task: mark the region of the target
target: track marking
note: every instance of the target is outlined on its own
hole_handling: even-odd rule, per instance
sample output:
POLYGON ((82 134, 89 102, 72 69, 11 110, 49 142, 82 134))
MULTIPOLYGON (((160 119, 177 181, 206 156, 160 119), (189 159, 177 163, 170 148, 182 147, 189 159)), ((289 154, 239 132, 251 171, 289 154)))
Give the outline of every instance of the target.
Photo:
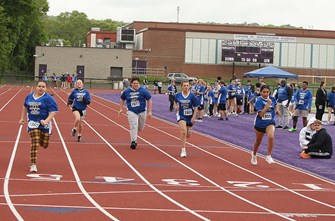
MULTIPOLYGON (((137 207, 139 208, 127 207, 104 207, 104 209, 109 210, 113 210, 134 211, 143 211, 164 212, 184 212, 184 210, 180 209, 172 209, 164 208, 160 209, 154 208, 143 208, 137 207)), ((238 211, 218 210, 195 210, 196 212, 203 213, 227 214, 253 215, 271 215, 273 214, 267 212, 245 211, 238 211)), ((15 204, 15 206, 24 207, 36 207, 55 208, 59 208, 80 209, 98 209, 95 207, 86 206, 74 205, 69 206, 61 205, 39 204, 15 204)), ((280 213, 284 216, 291 217, 315 217, 313 218, 320 217, 335 217, 335 214, 331 214, 311 213, 280 213)), ((0 206, 6 206, 6 204, 4 203, 0 203, 0 206)))
MULTIPOLYGON (((335 208, 335 206, 328 204, 312 198, 299 193, 292 190, 282 185, 264 177, 247 169, 240 166, 227 160, 201 148, 191 143, 187 142, 187 144, 199 150, 217 158, 223 161, 236 167, 254 175, 269 182, 286 190, 292 193, 309 200, 323 205, 331 208, 335 208)), ((147 126, 158 131, 176 139, 179 140, 179 138, 171 134, 157 128, 153 126, 147 124, 147 126)), ((95 101, 95 103, 97 103, 114 111, 116 111, 116 110, 110 107, 99 102, 95 101)), ((140 137, 140 139, 144 140, 145 142, 149 143, 151 143, 147 141, 140 137)), ((117 123, 115 122, 111 120, 113 123, 117 123)), ((202 135, 204 134, 200 133, 198 133, 202 135)))
POLYGON ((60 131, 57 123, 55 118, 53 118, 54 124, 55 126, 62 143, 63 147, 67 157, 73 173, 76 180, 79 188, 87 199, 98 209, 109 218, 115 221, 118 221, 118 219, 109 213, 98 204, 87 192, 80 181, 80 178, 77 172, 73 162, 70 154, 68 150, 62 135, 60 131))
MULTIPOLYGON (((226 189, 208 178, 204 175, 193 169, 187 165, 178 160, 162 150, 150 142, 140 136, 137 137, 147 143, 154 148, 170 158, 171 159, 188 169, 202 178, 208 182, 212 184, 223 191, 243 201, 248 203, 261 209, 269 212, 273 214, 281 217, 285 219, 290 220, 292 221, 293 219, 286 217, 281 214, 262 206, 253 202, 234 193, 226 189)), ((123 129, 129 132, 129 130, 111 119, 106 116, 98 111, 90 107, 90 109, 91 109, 111 122, 117 125, 123 129)), ((102 106, 108 107, 110 109, 109 107, 99 102, 95 101, 95 103, 99 103, 102 106)))
MULTIPOLYGON (((198 146, 191 143, 187 142, 187 144, 195 148, 212 156, 225 162, 242 170, 249 173, 254 175, 264 180, 273 184, 290 192, 304 198, 319 204, 335 209, 335 206, 328 204, 312 198, 299 193, 292 190, 280 184, 269 179, 254 172, 250 170, 240 166, 215 154, 212 153, 199 147, 198 146)), ((163 133, 176 139, 180 139, 175 136, 159 129, 152 126, 148 126, 163 133)))
POLYGON ((14 99, 21 91, 23 88, 22 86, 21 89, 9 100, 8 101, 0 110, 0 112, 14 99))
MULTIPOLYGON (((120 159, 126 164, 127 164, 129 168, 133 170, 133 172, 143 180, 148 186, 154 190, 160 195, 169 201, 188 212, 197 217, 203 220, 210 221, 209 219, 197 213, 183 205, 173 199, 162 192, 158 189, 152 184, 137 170, 114 148, 111 144, 86 121, 84 119, 85 124, 93 131, 105 142, 107 146, 109 146, 120 159)), ((57 95, 66 105, 66 102, 57 94, 57 95)), ((91 108, 89 109, 91 109, 98 113, 97 111, 91 108)), ((124 129, 124 127, 118 124, 117 125, 123 127, 124 129)))
POLYGON ((23 221, 23 219, 14 206, 10 198, 8 187, 9 187, 9 182, 10 176, 14 161, 18 145, 20 137, 20 133, 21 135, 23 125, 20 125, 15 143, 12 154, 10 160, 7 170, 6 175, 4 181, 4 193, 7 204, 17 220, 22 221, 23 221))

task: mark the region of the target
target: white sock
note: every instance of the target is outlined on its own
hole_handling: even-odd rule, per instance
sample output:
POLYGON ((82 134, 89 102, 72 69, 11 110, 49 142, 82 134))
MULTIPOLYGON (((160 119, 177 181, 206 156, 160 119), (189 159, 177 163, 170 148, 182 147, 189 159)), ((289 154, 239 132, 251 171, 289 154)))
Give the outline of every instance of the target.
POLYGON ((182 151, 186 151, 186 148, 182 148, 182 151))

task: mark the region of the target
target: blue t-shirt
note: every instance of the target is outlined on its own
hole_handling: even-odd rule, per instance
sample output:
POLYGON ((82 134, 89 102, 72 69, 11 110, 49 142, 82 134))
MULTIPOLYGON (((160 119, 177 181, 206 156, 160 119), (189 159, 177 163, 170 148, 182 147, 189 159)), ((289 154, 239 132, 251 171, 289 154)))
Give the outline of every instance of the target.
POLYGON ((235 96, 236 94, 236 85, 230 85, 232 84, 228 85, 227 89, 231 91, 228 92, 228 96, 235 96))
POLYGON ((89 92, 84 88, 80 90, 77 88, 73 90, 68 99, 68 101, 73 101, 73 107, 78 110, 86 110, 87 106, 87 103, 84 102, 84 99, 88 100, 86 101, 91 101, 91 97, 89 92))
POLYGON ((172 85, 170 84, 167 89, 170 96, 171 95, 175 95, 177 91, 177 87, 174 85, 172 85))
POLYGON ((177 114, 177 120, 183 119, 190 120, 192 117, 194 112, 194 108, 198 107, 199 106, 199 102, 195 95, 189 92, 187 96, 184 96, 182 92, 178 92, 175 97, 175 101, 178 105, 179 106, 179 110, 177 114))
POLYGON ((313 95, 312 94, 310 90, 306 89, 307 90, 299 89, 295 97, 296 107, 296 109, 301 110, 311 110, 312 104, 313 95))
POLYGON ((215 103, 215 99, 214 92, 213 90, 209 90, 207 94, 207 98, 210 105, 213 105, 215 103))
POLYGON ((25 100, 24 105, 27 109, 28 117, 28 131, 29 131, 37 128, 49 133, 49 127, 50 123, 46 125, 43 126, 40 122, 41 120, 45 120, 51 112, 58 112, 58 107, 56 102, 52 96, 46 93, 44 93, 41 97, 37 98, 35 98, 34 93, 30 93, 32 94, 27 95, 25 100))
POLYGON ((219 104, 225 104, 227 99, 227 88, 224 86, 223 86, 219 89, 218 94, 219 92, 218 103, 219 104))
MULTIPOLYGON (((263 117, 260 117, 257 113, 255 120, 255 126, 257 126, 259 128, 265 128, 269 125, 275 123, 275 108, 277 104, 276 99, 272 96, 270 96, 271 101, 272 99, 272 104, 271 104, 266 112, 263 117)), ((259 96, 255 103, 255 108, 257 111, 258 112, 262 110, 263 110, 267 103, 267 99, 265 99, 261 96, 259 96)))
POLYGON ((288 94, 289 96, 288 91, 289 89, 287 85, 283 86, 285 87, 281 86, 277 89, 278 97, 278 103, 282 103, 284 101, 289 99, 288 94))
POLYGON ((244 94, 243 88, 239 86, 236 86, 236 98, 238 99, 242 99, 244 94))
POLYGON ((121 99, 126 101, 126 103, 128 111, 130 111, 136 114, 142 113, 142 112, 146 111, 146 101, 150 100, 151 99, 151 95, 146 88, 142 87, 138 88, 140 89, 135 90, 130 87, 123 91, 120 97, 121 99))

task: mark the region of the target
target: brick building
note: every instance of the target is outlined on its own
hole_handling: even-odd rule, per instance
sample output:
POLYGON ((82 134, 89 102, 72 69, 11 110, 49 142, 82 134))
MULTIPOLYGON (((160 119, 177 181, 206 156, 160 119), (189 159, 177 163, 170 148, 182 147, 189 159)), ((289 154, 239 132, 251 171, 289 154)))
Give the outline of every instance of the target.
POLYGON ((235 71, 238 78, 243 77, 243 73, 268 65, 273 65, 299 75, 322 75, 329 76, 334 75, 335 65, 335 31, 311 30, 301 29, 261 27, 205 24, 172 23, 135 21, 126 27, 136 29, 136 41, 133 53, 133 67, 135 59, 142 66, 151 69, 166 69, 165 74, 169 72, 183 72, 196 77, 215 77, 219 75, 225 78, 230 78, 235 71), (223 42, 228 41, 241 42, 250 40, 258 42, 267 42, 272 44, 273 55, 273 59, 271 63, 235 62, 223 60, 223 42))

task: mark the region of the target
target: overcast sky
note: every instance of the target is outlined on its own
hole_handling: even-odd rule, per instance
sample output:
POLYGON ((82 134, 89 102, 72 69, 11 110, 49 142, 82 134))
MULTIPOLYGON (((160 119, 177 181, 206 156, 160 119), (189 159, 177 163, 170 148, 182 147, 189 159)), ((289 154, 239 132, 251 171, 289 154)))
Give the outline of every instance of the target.
POLYGON ((308 29, 335 30, 335 0, 162 0, 65 0, 48 0, 50 6, 48 15, 58 15, 62 12, 71 12, 74 10, 85 13, 89 19, 95 19, 100 20, 109 19, 126 22, 143 21, 176 22, 178 17, 177 8, 179 6, 179 22, 185 23, 192 22, 243 23, 243 22, 252 23, 256 22, 261 25, 273 24, 276 25, 283 25, 287 24, 308 29))

